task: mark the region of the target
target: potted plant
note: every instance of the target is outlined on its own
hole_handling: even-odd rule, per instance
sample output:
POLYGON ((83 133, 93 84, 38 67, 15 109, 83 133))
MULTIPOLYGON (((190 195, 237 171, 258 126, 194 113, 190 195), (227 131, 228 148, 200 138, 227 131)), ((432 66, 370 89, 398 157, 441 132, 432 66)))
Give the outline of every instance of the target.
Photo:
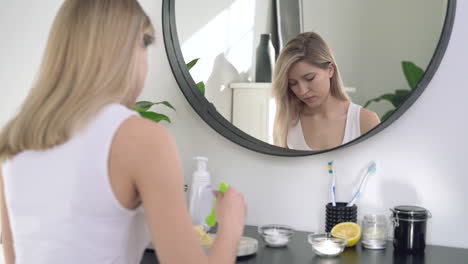
MULTIPOLYGON (((154 106, 159 105, 163 105, 175 111, 177 110, 168 101, 156 102, 144 101, 140 101, 135 104, 133 110, 138 112, 141 117, 151 120, 158 123, 162 121, 167 121, 165 122, 172 123, 171 119, 166 115, 156 112, 149 110, 154 106)), ((205 95, 205 86, 204 82, 198 82, 197 86, 202 94, 205 95)), ((199 60, 198 58, 188 62, 187 66, 189 70, 195 66, 199 60)))
POLYGON ((389 117, 407 98, 410 94, 413 89, 415 89, 420 80, 424 74, 424 70, 412 62, 408 61, 402 61, 402 67, 404 75, 409 85, 410 89, 398 89, 393 93, 387 93, 375 98, 368 100, 364 106, 365 109, 369 105, 374 102, 378 102, 381 100, 386 100, 390 102, 394 107, 394 108, 385 113, 381 118, 382 121, 389 117))

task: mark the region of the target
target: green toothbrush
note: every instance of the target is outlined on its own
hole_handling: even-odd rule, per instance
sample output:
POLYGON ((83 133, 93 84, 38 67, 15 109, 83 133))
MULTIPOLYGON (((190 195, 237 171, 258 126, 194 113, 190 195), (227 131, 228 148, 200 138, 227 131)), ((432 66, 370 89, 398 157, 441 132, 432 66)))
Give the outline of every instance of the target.
MULTIPOLYGON (((214 204, 210 215, 209 215, 205 218, 205 222, 209 227, 213 227, 216 223, 216 213, 215 208, 217 201, 217 199, 216 198, 214 204)), ((229 187, 229 186, 227 183, 223 182, 222 181, 219 188, 219 192, 222 194, 224 194, 229 187)))

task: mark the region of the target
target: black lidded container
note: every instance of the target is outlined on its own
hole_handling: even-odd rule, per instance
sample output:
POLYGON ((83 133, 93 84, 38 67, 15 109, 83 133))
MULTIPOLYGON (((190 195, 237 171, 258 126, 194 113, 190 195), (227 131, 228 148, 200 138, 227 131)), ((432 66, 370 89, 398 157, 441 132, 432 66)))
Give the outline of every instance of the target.
POLYGON ((393 244, 395 250, 400 251, 408 252, 408 253, 424 251, 426 243, 426 235, 427 219, 432 217, 431 213, 424 208, 416 206, 406 205, 399 206, 390 209, 392 212, 391 220, 392 219, 394 230, 393 244))

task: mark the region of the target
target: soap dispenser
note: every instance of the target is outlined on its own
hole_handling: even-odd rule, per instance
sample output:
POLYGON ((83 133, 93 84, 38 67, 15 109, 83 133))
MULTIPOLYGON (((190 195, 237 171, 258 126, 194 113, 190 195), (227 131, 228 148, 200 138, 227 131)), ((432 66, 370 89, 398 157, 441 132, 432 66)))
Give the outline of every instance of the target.
POLYGON ((209 228, 205 222, 205 219, 211 212, 215 198, 212 190, 211 183, 210 175, 207 169, 207 163, 208 159, 205 157, 197 157, 193 159, 197 161, 197 170, 193 174, 192 178, 192 182, 190 190, 189 211, 192 218, 192 223, 195 225, 202 225, 206 232, 209 228))

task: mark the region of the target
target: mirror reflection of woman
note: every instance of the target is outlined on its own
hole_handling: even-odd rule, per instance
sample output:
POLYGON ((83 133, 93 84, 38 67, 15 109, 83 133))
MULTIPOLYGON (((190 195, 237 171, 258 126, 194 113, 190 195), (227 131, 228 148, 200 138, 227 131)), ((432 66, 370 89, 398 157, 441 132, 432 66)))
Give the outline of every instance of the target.
POLYGON ((317 33, 307 32, 299 35, 288 42, 282 50, 275 65, 273 80, 273 95, 276 101, 276 112, 273 136, 275 145, 291 149, 317 151, 329 149, 340 146, 357 138, 369 131, 380 123, 377 114, 352 102, 344 89, 336 62, 328 45, 317 33))

